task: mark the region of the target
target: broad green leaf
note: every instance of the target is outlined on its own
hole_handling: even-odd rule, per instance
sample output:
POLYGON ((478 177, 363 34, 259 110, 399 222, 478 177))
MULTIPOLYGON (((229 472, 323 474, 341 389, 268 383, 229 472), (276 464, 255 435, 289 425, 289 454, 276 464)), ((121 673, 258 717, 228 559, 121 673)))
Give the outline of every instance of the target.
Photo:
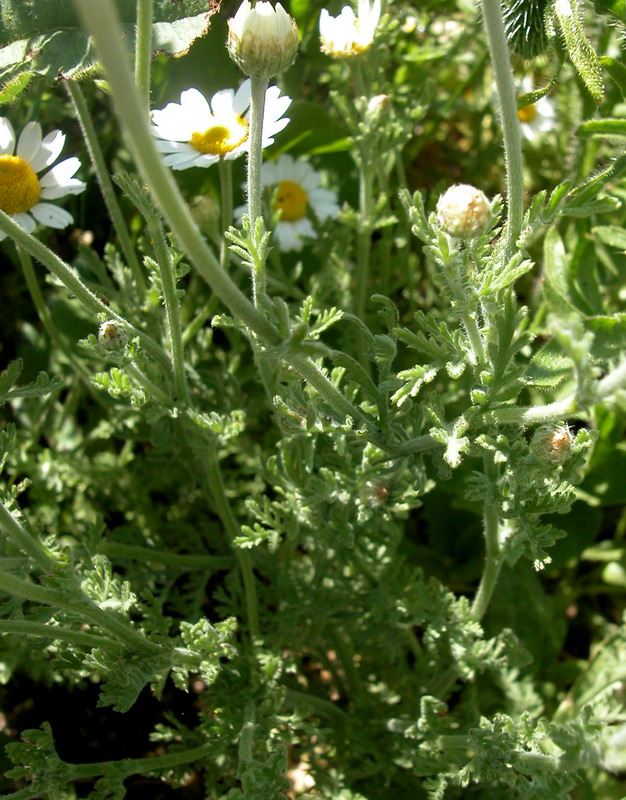
POLYGON ((574 0, 556 0, 554 11, 560 27, 568 53, 573 64, 593 98, 598 104, 602 101, 604 90, 601 67, 597 56, 583 29, 581 13, 577 4, 574 0))
POLYGON ((594 333, 593 354, 601 358, 611 358, 621 355, 626 347, 626 314, 617 314, 612 316, 596 315, 585 320, 585 327, 594 333))
MULTIPOLYGON (((2 23, 0 27, 0 73, 5 73, 19 65, 22 72, 27 65, 30 74, 42 74, 54 79, 60 74, 66 77, 77 76, 93 69, 95 65, 95 56, 90 46, 88 36, 81 28, 76 17, 72 0, 0 0, 0 12, 2 23)), ((161 52, 176 55, 186 52, 194 40, 205 33, 210 23, 210 18, 216 9, 213 3, 210 11, 205 0, 186 0, 176 4, 168 0, 155 0, 152 49, 156 53, 161 52)), ((122 26, 122 31, 130 50, 133 46, 135 27, 135 0, 116 0, 122 26)))

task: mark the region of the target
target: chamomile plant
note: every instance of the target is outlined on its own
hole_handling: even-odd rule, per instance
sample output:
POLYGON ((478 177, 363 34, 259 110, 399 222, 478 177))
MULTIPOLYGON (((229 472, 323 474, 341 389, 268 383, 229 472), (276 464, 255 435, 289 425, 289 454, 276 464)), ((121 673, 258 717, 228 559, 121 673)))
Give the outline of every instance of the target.
POLYGON ((626 362, 623 355, 626 157, 622 154, 624 71, 618 15, 608 4, 494 2, 423 8, 378 0, 221 3, 65 0, 25 15, 19 0, 2 0, 2 117, 0 121, 0 232, 7 364, 0 377, 4 416, 0 437, 0 690, 3 711, 4 797, 112 800, 169 794, 218 800, 300 798, 466 800, 607 800, 623 796, 624 504, 626 362))

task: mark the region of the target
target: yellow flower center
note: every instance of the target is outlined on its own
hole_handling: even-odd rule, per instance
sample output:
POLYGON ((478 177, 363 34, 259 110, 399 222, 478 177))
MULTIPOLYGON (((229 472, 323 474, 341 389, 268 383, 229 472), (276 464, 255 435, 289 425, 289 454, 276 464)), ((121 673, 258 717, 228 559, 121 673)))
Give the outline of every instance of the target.
POLYGON ((525 123, 532 123, 535 119, 537 115, 537 110, 535 104, 530 104, 518 110, 517 114, 520 122, 525 123))
POLYGON ((37 203, 40 197, 41 189, 37 176, 27 161, 18 156, 3 154, 0 157, 0 207, 6 214, 14 214, 27 211, 37 203))
POLYGON ((246 141, 248 134, 248 125, 244 118, 240 117, 232 120, 230 126, 220 125, 215 125, 202 132, 193 132, 189 144, 200 153, 216 155, 221 157, 229 153, 246 141))
POLYGON ((275 211, 280 209, 282 211, 281 220, 289 222, 296 222, 305 216, 307 210, 308 198, 306 191, 297 183, 290 181, 281 181, 278 186, 273 206, 275 211))

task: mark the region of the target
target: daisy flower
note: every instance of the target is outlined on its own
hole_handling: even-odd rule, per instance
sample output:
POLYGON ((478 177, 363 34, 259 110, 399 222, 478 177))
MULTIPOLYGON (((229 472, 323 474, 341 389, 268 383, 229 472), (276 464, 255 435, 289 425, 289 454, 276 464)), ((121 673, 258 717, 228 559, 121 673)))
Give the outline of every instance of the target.
MULTIPOLYGON (((179 103, 170 103, 164 109, 152 111, 152 131, 157 140, 157 148, 166 155, 164 161, 176 171, 195 166, 208 167, 222 158, 229 160, 234 159, 247 152, 249 127, 250 80, 246 80, 236 92, 232 89, 222 90, 213 95, 209 103, 198 89, 192 88, 182 92, 179 103)), ((266 91, 262 147, 273 144, 273 137, 285 128, 290 119, 282 116, 291 103, 291 97, 281 96, 278 86, 271 86, 266 91)))
MULTIPOLYGON (((13 127, 8 119, 0 117, 0 209, 10 216, 28 233, 32 233, 38 223, 57 229, 62 229, 73 222, 73 218, 69 212, 47 201, 82 192, 87 185, 73 177, 80 166, 80 160, 74 156, 60 162, 41 177, 37 174, 54 163, 63 148, 66 136, 59 130, 55 130, 43 137, 41 126, 36 122, 27 123, 17 141, 13 127)), ((0 231, 0 240, 6 238, 6 234, 0 231)))
MULTIPOLYGON (((274 229, 274 234, 282 251, 301 251, 304 238, 316 238, 317 235, 309 215, 310 211, 320 222, 335 217, 339 214, 336 193, 322 187, 319 174, 305 161, 283 154, 276 161, 263 164, 261 172, 261 182, 264 187, 274 187, 272 198, 272 209, 274 213, 280 212, 280 217, 274 229)), ((234 210, 239 221, 247 209, 244 205, 234 210)))
POLYGON ((321 46, 322 51, 332 56, 341 58, 357 55, 367 50, 372 44, 381 13, 381 7, 380 0, 374 0, 370 7, 370 0, 358 0, 357 15, 350 6, 345 6, 338 17, 332 17, 326 9, 322 9, 319 22, 321 46))
MULTIPOLYGON (((553 102, 548 96, 544 96, 535 102, 518 109, 518 116, 521 124, 522 134, 530 143, 534 143, 545 133, 555 128, 556 120, 556 110, 553 102)), ((522 82, 522 94, 526 94, 532 92, 534 88, 532 80, 528 78, 524 78, 522 82)))

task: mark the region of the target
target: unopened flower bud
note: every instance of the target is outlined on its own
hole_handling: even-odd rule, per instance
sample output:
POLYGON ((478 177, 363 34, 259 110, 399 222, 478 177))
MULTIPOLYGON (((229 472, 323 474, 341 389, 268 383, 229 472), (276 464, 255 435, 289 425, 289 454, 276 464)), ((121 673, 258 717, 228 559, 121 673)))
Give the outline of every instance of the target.
POLYGON ((458 184, 449 188, 439 199, 436 212, 437 222, 443 231, 458 239, 473 239, 484 233, 489 225, 492 213, 491 203, 485 194, 475 187, 464 184, 458 184))
POLYGON ((233 18, 228 20, 229 31, 228 38, 228 50, 231 57, 246 75, 270 77, 287 69, 294 61, 298 45, 298 32, 296 22, 284 9, 279 2, 274 9, 271 3, 265 0, 258 0, 253 9, 249 0, 244 0, 233 18))
POLYGON ((128 341, 128 336, 126 331, 116 320, 107 320, 100 325, 98 332, 98 343, 107 350, 122 350, 128 341))
POLYGON ((562 463, 569 457, 573 441, 572 433, 567 425, 554 425, 548 424, 540 427, 536 430, 532 438, 530 445, 532 451, 537 458, 544 463, 548 464, 557 465, 562 463))
POLYGON ((380 94, 372 97, 368 102, 367 109, 372 118, 378 118, 382 112, 389 107, 391 101, 388 95, 384 94, 380 94))

